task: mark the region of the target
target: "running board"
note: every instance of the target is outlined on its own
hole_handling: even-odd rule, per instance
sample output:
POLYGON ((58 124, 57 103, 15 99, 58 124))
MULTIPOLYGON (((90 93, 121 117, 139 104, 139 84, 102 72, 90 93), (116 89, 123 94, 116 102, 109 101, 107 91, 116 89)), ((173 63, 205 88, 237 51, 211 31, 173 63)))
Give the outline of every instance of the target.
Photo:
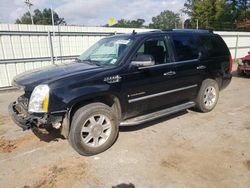
POLYGON ((195 106, 195 103, 190 101, 191 102, 189 102, 179 105, 165 109, 159 111, 144 115, 129 119, 120 123, 120 126, 130 126, 137 125, 151 121, 165 116, 168 115, 173 114, 180 111, 185 110, 187 109, 195 106))

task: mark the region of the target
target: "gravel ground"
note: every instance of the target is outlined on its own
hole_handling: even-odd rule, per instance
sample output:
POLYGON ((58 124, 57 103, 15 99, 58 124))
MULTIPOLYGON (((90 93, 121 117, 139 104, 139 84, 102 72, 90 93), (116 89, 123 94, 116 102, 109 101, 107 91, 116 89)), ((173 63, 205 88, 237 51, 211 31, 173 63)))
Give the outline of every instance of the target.
POLYGON ((219 101, 214 111, 205 114, 195 112, 190 110, 143 125, 127 128, 121 128, 119 137, 113 147, 101 154, 90 157, 84 157, 79 155, 69 146, 68 142, 56 134, 44 136, 28 131, 24 132, 10 120, 7 110, 8 104, 18 96, 19 92, 0 93, 0 188, 21 187, 87 187, 144 188, 150 187, 154 188, 177 187, 246 187, 250 187, 250 101, 249 97, 250 91, 250 78, 244 78, 234 77, 230 86, 221 92, 219 101))

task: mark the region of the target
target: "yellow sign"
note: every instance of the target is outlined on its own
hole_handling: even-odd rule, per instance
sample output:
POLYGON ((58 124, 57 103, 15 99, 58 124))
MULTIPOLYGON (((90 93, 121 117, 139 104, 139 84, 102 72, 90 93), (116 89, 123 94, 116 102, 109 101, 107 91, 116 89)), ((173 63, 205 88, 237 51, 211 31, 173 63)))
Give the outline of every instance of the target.
POLYGON ((116 23, 116 19, 114 18, 109 18, 108 20, 108 24, 111 25, 117 24, 116 23))

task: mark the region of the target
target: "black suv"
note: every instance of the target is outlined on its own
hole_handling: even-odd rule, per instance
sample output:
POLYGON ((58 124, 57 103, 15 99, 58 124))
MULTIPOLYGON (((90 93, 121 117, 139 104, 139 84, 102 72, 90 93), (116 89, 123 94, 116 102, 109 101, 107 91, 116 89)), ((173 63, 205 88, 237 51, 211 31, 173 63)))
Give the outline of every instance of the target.
POLYGON ((219 96, 219 91, 227 86, 231 82, 232 59, 226 44, 220 36, 209 31, 193 30, 163 30, 150 32, 115 35, 102 39, 91 47, 72 63, 55 65, 23 74, 14 78, 13 85, 22 89, 24 93, 17 101, 10 104, 9 109, 14 121, 24 129, 34 128, 47 129, 52 127, 60 130, 62 135, 69 139, 70 144, 80 155, 92 155, 102 152, 110 147, 116 140, 119 130, 119 126, 129 126, 141 124, 179 111, 194 107, 202 112, 210 112, 215 106, 219 96))

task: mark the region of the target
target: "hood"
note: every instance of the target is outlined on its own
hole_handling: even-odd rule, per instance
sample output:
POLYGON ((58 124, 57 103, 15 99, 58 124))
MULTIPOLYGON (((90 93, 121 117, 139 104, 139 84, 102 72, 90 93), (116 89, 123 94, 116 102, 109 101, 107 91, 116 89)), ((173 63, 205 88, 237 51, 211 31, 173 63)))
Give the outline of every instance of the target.
POLYGON ((37 69, 20 74, 16 76, 13 80, 12 85, 15 86, 19 87, 23 87, 26 89, 32 89, 36 86, 40 84, 47 84, 53 81, 55 81, 62 78, 67 77, 73 74, 82 73, 96 70, 97 69, 101 69, 101 67, 94 65, 87 64, 83 63, 78 63, 75 62, 71 63, 63 64, 47 66, 43 68, 37 69))

